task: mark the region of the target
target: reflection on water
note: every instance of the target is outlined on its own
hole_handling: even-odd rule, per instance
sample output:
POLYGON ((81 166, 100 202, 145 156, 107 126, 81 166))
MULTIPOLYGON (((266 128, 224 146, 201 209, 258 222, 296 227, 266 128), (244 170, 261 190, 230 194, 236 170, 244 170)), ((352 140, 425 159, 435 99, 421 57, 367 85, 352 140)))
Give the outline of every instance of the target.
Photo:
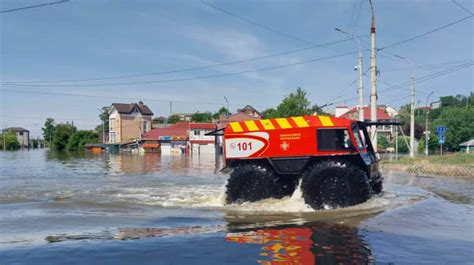
POLYGON ((45 161, 60 163, 66 167, 82 169, 88 167, 97 167, 111 174, 136 174, 165 171, 181 174, 188 174, 191 172, 212 172, 216 173, 224 166, 223 157, 210 154, 205 154, 197 156, 193 156, 181 154, 171 155, 162 155, 158 153, 130 154, 132 153, 109 153, 93 154, 89 152, 75 152, 77 153, 50 151, 45 152, 45 161))
POLYGON ((52 259, 58 264, 156 264, 158 259, 163 264, 291 264, 373 263, 373 252, 379 262, 386 263, 390 262, 410 264, 421 260, 444 264, 461 264, 472 260, 472 228, 474 208, 474 181, 411 177, 400 175, 385 175, 385 192, 365 203, 352 207, 327 211, 308 210, 299 192, 281 199, 270 199, 239 205, 225 205, 225 183, 228 176, 217 172, 222 166, 222 158, 211 155, 191 156, 180 155, 168 156, 152 153, 142 154, 99 154, 82 153, 76 154, 34 150, 14 152, 0 152, 0 264, 51 264, 52 259), (70 241, 74 242, 49 244, 49 242, 70 241))
POLYGON ((242 244, 258 244, 260 249, 259 257, 255 257, 259 264, 351 264, 366 264, 375 262, 368 245, 359 237, 357 229, 335 224, 318 223, 301 226, 295 226, 271 228, 246 231, 232 232, 227 233, 225 240, 231 242, 242 244))

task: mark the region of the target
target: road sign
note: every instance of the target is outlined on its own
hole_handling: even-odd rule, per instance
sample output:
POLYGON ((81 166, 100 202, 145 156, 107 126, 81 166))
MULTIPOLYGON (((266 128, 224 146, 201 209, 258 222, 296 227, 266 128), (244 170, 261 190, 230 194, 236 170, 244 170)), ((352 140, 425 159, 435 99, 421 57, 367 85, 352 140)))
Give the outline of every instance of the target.
POLYGON ((436 129, 437 134, 439 135, 443 134, 441 135, 444 135, 447 129, 447 127, 445 126, 437 126, 436 129))
POLYGON ((444 144, 445 142, 445 135, 443 134, 438 136, 439 144, 444 144))

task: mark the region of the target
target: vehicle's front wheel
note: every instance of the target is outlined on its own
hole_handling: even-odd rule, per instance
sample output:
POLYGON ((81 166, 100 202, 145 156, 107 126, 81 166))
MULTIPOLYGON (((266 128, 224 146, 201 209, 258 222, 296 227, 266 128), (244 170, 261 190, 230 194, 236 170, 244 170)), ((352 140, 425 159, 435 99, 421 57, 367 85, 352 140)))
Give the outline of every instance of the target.
POLYGON ((227 204, 235 203, 252 202, 272 197, 277 198, 281 197, 281 192, 279 186, 276 182, 277 180, 273 171, 271 168, 261 165, 253 163, 249 163, 245 164, 242 164, 235 167, 230 174, 230 177, 227 184, 227 195, 226 200, 227 204))
POLYGON ((346 162, 321 162, 313 165, 304 172, 302 182, 302 190, 304 201, 314 209, 346 207, 364 202, 370 198, 372 194, 372 190, 368 181, 366 174, 360 169, 346 162))

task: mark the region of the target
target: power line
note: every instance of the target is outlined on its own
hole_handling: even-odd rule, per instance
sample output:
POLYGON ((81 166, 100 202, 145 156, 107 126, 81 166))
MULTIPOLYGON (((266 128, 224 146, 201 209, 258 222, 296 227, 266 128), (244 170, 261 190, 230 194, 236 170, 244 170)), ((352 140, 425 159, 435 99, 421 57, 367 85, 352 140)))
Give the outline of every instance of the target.
POLYGON ((240 20, 266 30, 280 35, 288 39, 295 40, 303 43, 310 44, 314 44, 313 42, 297 37, 279 30, 259 23, 243 17, 224 9, 214 5, 206 1, 203 0, 200 2, 218 11, 226 14, 236 18, 240 20))
POLYGON ((278 69, 315 62, 332 59, 349 55, 357 53, 359 51, 352 51, 343 53, 325 57, 321 57, 303 61, 293 63, 274 66, 266 67, 243 71, 227 73, 186 78, 171 79, 159 80, 146 81, 136 82, 112 83, 98 84, 70 84, 60 85, 38 84, 21 84, 3 83, 3 85, 17 86, 38 87, 83 87, 108 86, 131 85, 144 84, 163 83, 167 83, 183 81, 199 80, 203 79, 216 78, 231 76, 249 73, 278 69))
POLYGON ((93 81, 113 79, 121 79, 125 78, 138 77, 160 75, 178 73, 186 72, 209 69, 224 66, 239 64, 261 60, 281 56, 297 53, 310 50, 317 48, 324 47, 348 41, 353 39, 356 37, 352 37, 320 44, 317 44, 307 47, 273 54, 257 57, 241 60, 229 62, 215 64, 206 66, 187 68, 160 72, 155 72, 140 74, 122 75, 103 77, 99 77, 83 79, 52 80, 34 81, 4 81, 3 84, 12 84, 45 83, 55 83, 78 82, 93 81))
POLYGON ((69 1, 70 0, 60 0, 62 1, 53 2, 42 4, 30 6, 23 7, 6 10, 4 10, 0 11, 0 13, 7 13, 17 11, 34 8, 46 6, 52 5, 65 3, 69 1))
MULTIPOLYGON (((427 75, 417 78, 416 83, 420 83, 424 82, 443 76, 450 73, 455 72, 474 65, 474 62, 471 61, 470 63, 463 64, 441 71, 427 75)), ((407 81, 397 85, 391 86, 387 88, 380 90, 380 92, 387 92, 399 89, 402 89, 409 86, 412 81, 407 81)))
MULTIPOLYGON (((115 99, 138 100, 145 100, 150 101, 163 102, 167 103, 169 102, 187 104, 191 104, 212 105, 221 106, 225 105, 224 103, 214 102, 187 101, 173 100, 150 98, 143 99, 145 98, 124 97, 110 96, 106 96, 86 94, 67 93, 55 92, 48 92, 36 91, 22 90, 0 89, 0 92, 13 93, 37 94, 42 95, 68 96, 75 97, 103 98, 110 99, 115 99)), ((230 104, 230 106, 241 106, 246 104, 230 104)), ((253 105, 260 107, 267 107, 262 105, 253 105)))
POLYGON ((414 40, 428 35, 441 30, 449 27, 464 21, 473 17, 474 15, 474 14, 473 14, 457 20, 452 22, 436 28, 429 31, 425 32, 421 34, 416 35, 412 37, 383 47, 378 49, 378 51, 382 51, 382 50, 395 47, 414 40))
POLYGON ((474 13, 466 8, 466 7, 463 6, 457 2, 455 1, 457 0, 452 0, 453 3, 465 11, 472 15, 474 15, 474 13))
MULTIPOLYGON (((461 64, 451 68, 441 71, 427 75, 423 76, 422 77, 417 79, 417 84, 431 80, 448 74, 454 72, 461 70, 474 65, 474 62, 471 61, 470 63, 461 64)), ((411 86, 410 85, 412 81, 411 80, 409 81, 403 82, 397 85, 393 85, 384 89, 380 90, 379 89, 379 94, 386 93, 395 90, 399 89, 403 89, 409 86, 411 86)), ((356 97, 351 97, 339 100, 340 101, 329 102, 325 104, 325 106, 329 106, 340 103, 353 100, 358 98, 358 96, 354 96, 356 97)))

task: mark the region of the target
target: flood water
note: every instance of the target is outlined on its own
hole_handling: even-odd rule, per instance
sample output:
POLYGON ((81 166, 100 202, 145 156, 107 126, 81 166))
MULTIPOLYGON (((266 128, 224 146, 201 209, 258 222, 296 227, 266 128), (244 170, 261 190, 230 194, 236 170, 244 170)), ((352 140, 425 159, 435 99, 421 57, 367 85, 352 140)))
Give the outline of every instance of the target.
POLYGON ((55 153, 44 150, 0 152, 0 264, 269 264, 474 264, 474 180, 417 177, 400 174, 385 175, 385 192, 363 204, 343 209, 314 211, 305 204, 298 189, 292 196, 278 200, 272 199, 241 205, 225 205, 224 187, 228 176, 219 172, 222 162, 214 156, 161 156, 157 154, 134 155, 128 154, 78 155, 55 153))

